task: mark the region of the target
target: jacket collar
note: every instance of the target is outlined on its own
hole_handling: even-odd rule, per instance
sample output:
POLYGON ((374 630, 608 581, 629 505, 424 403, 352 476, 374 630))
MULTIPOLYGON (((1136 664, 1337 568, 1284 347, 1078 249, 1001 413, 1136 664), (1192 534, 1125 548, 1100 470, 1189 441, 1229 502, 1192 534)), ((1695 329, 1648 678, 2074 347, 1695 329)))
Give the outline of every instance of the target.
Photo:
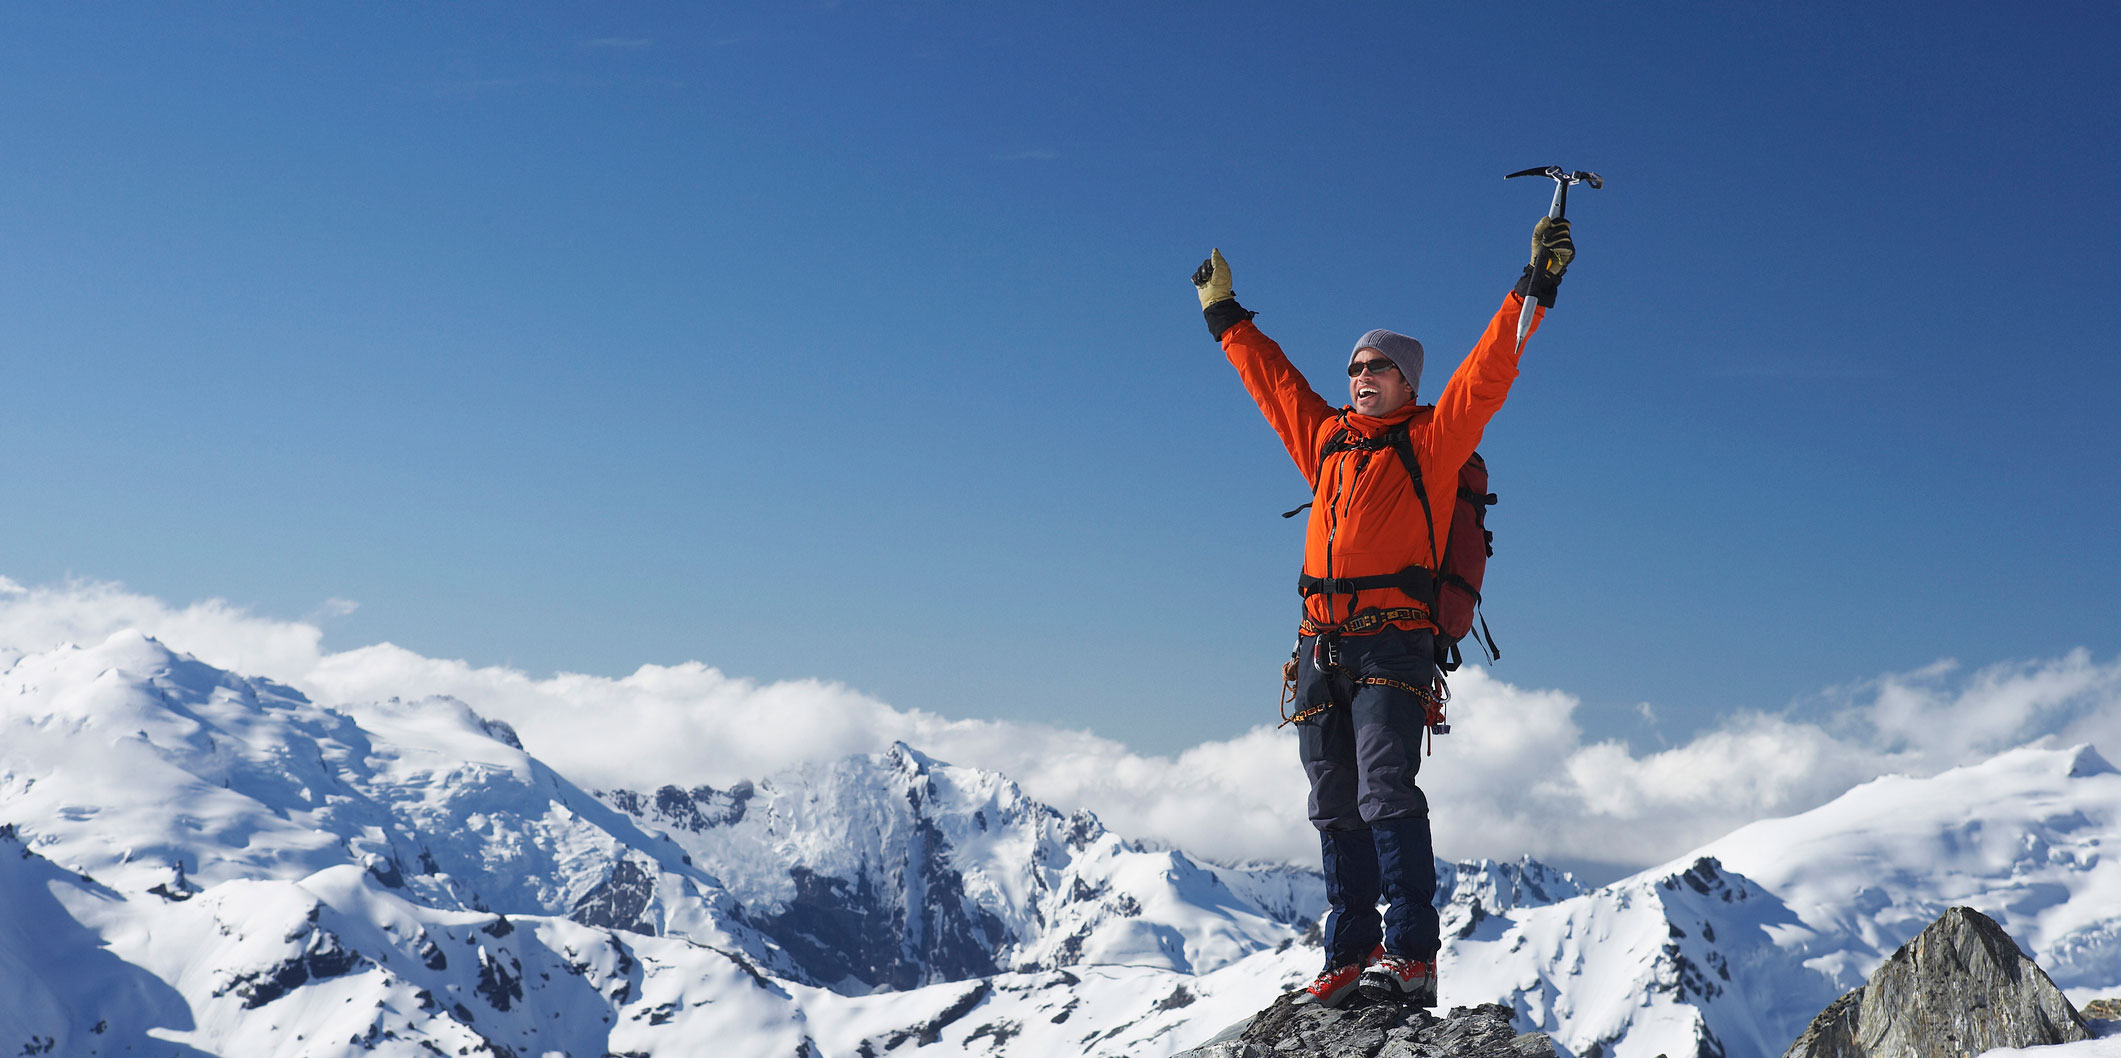
POLYGON ((1341 421, 1352 431, 1366 438, 1374 438, 1381 435, 1392 426, 1433 412, 1433 405, 1421 405, 1410 401, 1388 415, 1379 417, 1358 414, 1352 411, 1352 405, 1341 407, 1341 421))

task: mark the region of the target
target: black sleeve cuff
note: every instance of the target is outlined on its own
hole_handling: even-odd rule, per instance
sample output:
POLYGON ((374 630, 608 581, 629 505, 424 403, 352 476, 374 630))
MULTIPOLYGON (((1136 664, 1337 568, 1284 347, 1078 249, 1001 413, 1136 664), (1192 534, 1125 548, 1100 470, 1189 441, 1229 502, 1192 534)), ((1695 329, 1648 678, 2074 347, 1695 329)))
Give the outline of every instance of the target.
POLYGON ((1218 342, 1226 331, 1240 322, 1251 319, 1257 314, 1243 308, 1233 297, 1209 304, 1202 312, 1209 331, 1218 342))
POLYGON ((1536 269, 1528 264, 1514 289, 1518 295, 1532 299, 1544 307, 1551 308, 1554 304, 1560 281, 1560 277, 1548 274, 1544 269, 1536 269))

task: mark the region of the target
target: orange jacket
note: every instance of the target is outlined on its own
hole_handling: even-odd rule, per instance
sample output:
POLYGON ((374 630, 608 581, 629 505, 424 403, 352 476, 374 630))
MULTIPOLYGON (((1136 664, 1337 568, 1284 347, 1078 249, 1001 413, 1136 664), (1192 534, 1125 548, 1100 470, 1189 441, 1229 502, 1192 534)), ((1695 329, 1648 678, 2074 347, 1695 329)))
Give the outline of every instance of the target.
MULTIPOLYGON (((1331 404, 1312 389, 1276 344, 1248 320, 1231 326, 1220 341, 1246 387, 1313 488, 1303 567, 1308 576, 1343 578, 1397 573, 1413 565, 1436 570, 1444 549, 1455 504, 1459 469, 1475 448, 1518 374, 1516 328, 1525 301, 1514 293, 1507 296, 1476 345, 1452 375, 1434 405, 1409 404, 1384 417, 1364 416, 1331 404), (1400 460, 1389 448, 1374 452, 1341 451, 1326 459, 1321 473, 1320 451, 1334 432, 1344 427, 1361 438, 1376 438, 1397 422, 1406 421, 1434 518, 1434 538, 1425 543, 1429 521, 1400 460)), ((1305 616, 1321 625, 1335 624, 1366 608, 1427 607, 1398 588, 1384 587, 1347 594, 1318 593, 1305 600, 1305 616)), ((1427 621, 1393 622, 1406 627, 1434 627, 1427 621)), ((1534 330, 1545 313, 1535 305, 1534 330)))

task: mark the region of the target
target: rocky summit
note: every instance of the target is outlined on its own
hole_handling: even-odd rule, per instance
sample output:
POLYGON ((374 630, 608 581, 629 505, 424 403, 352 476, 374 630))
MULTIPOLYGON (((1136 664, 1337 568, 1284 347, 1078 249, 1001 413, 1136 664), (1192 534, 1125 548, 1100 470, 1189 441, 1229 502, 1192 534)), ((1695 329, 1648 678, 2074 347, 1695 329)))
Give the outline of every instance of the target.
POLYGON ((1556 1058, 1552 1039, 1544 1033, 1519 1033, 1512 1025, 1511 1010, 1496 1003, 1454 1008, 1443 1018, 1421 1008, 1362 1002, 1340 1009, 1297 1003, 1303 992, 1288 992, 1267 1008, 1198 1047, 1181 1053, 1174 1058, 1497 1058, 1556 1058))
POLYGON ((1822 1011, 1783 1058, 1961 1058, 1995 1049, 2050 1045, 2090 1039, 2091 1034, 2081 1015, 2038 965, 2022 953, 2008 933, 1986 916, 1968 907, 1953 907, 1892 955, 1861 988, 1849 992, 1822 1011))

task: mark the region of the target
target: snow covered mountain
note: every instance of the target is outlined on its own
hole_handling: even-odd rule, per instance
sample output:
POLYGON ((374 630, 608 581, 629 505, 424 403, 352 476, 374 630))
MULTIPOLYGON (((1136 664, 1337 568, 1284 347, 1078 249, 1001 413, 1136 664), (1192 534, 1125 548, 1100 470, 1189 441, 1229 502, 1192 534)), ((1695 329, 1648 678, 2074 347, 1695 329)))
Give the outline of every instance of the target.
MULTIPOLYGON (((738 1053, 854 1054, 989 1025, 978 1051, 1149 1053, 1186 1046, 1197 1014, 1233 1019, 1262 1004, 1318 957, 1302 943, 1323 905, 1318 876, 1288 867, 1226 868, 1126 842, 1085 813, 1066 815, 1031 800, 1003 776, 937 763, 909 747, 778 775, 727 791, 588 794, 525 753, 510 730, 447 698, 320 707, 285 686, 217 670, 133 632, 95 646, 21 656, 0 679, 0 1052, 325 1054, 316 1041, 355 1051, 526 1054, 650 1053, 702 1035, 745 1041, 738 1053)), ((1493 914, 1523 869, 1483 865, 1459 891, 1460 914, 1493 914)), ((1535 867, 1536 889, 1566 882, 1535 867)))
MULTIPOLYGON (((1031 799, 1003 775, 940 763, 901 742, 884 754, 804 766, 729 790, 662 788, 650 795, 620 789, 602 796, 648 831, 670 838, 736 898, 736 917, 779 942, 813 980, 851 994, 1012 972, 1035 972, 1088 964, 1152 967, 1190 976, 1215 971, 1256 953, 1308 939, 1315 944, 1326 898, 1318 872, 1281 865, 1224 866, 1194 861, 1182 851, 1147 847, 1113 834, 1087 811, 1066 815, 1031 799)), ((1582 892, 1570 876, 1535 862, 1451 864, 1438 860, 1439 901, 1448 922, 1478 921, 1500 910, 1547 904, 1582 892)))
POLYGON ((1776 1057, 1826 1004, 1857 985, 1891 953, 1952 905, 1969 905, 1997 920, 2077 1002, 2121 992, 2121 863, 2105 853, 2121 841, 2121 774, 2088 745, 2065 749, 2023 748, 1924 780, 1890 776, 1864 785, 1809 813, 1751 824, 1679 859, 1575 898, 1499 916, 1449 944, 1442 961, 1443 1000, 1452 1004, 1492 998, 1515 1006, 1525 1027, 1541 1028, 1581 1058, 1650 1058, 1656 1054, 1776 1057))
MULTIPOLYGON (((922 1054, 1163 1056, 1198 1042, 1315 973, 1322 886, 1315 872, 1282 866, 1222 867, 1111 834, 1092 816, 1040 805, 1001 775, 936 762, 911 747, 793 769, 726 789, 585 792, 523 750, 511 731, 451 699, 317 705, 287 687, 214 669, 132 632, 97 645, 22 656, 0 675, 0 1054, 686 1054, 874 1056, 928 1043, 922 1054)), ((1932 779, 1881 779, 1809 814, 1751 825, 1682 859, 1592 892, 1539 863, 1440 865, 1445 1004, 1502 1001, 1581 1058, 1695 1054, 1774 1057, 1817 1011, 1949 904, 1971 904, 1999 920, 2077 998, 2121 992, 2121 868, 2099 854, 2121 836, 2121 776, 2090 749, 2027 749, 1932 779)))
POLYGON ((1067 816, 1032 800, 1001 774, 943 765, 900 743, 883 755, 811 765, 729 790, 661 788, 652 797, 620 790, 605 797, 648 829, 668 833, 691 859, 712 871, 741 906, 741 918, 778 940, 813 979, 851 993, 1091 963, 1148 966, 1189 974, 1211 970, 1296 939, 1318 918, 1325 897, 1317 874, 1281 868, 1234 869, 1198 864, 1181 852, 1144 849, 1113 834, 1086 811, 1067 816))

